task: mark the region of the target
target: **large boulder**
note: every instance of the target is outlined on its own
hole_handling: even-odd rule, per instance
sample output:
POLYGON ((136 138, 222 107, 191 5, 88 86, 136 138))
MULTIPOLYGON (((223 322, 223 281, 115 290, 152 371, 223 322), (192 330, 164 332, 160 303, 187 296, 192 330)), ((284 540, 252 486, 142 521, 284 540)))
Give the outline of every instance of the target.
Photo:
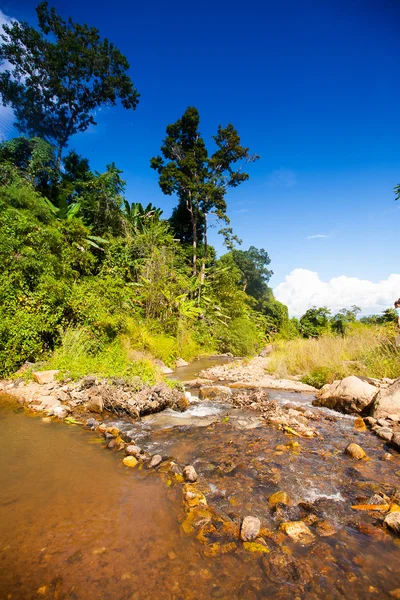
POLYGON ((321 406, 349 414, 356 413, 368 414, 370 408, 378 392, 377 387, 355 376, 349 376, 340 381, 336 381, 323 387, 313 403, 314 405, 321 406))
POLYGON ((380 390, 376 397, 371 410, 371 416, 377 419, 388 417, 390 415, 395 415, 400 417, 400 377, 389 386, 390 387, 380 389, 380 390))

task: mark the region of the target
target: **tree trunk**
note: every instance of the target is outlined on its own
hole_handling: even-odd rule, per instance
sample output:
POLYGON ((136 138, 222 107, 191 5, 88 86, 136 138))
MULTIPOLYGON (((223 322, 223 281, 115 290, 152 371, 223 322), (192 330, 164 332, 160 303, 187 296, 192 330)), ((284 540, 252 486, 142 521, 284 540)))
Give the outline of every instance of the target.
POLYGON ((191 214, 192 218, 193 240, 193 276, 195 277, 197 274, 197 216, 194 210, 191 214))
MULTIPOLYGON (((200 282, 202 284, 204 283, 205 275, 205 266, 207 258, 208 245, 207 234, 207 213, 204 213, 204 252, 201 271, 200 282)), ((200 297, 200 293, 199 291, 199 295, 200 297)))
POLYGON ((59 144, 57 152, 57 157, 56 168, 57 176, 59 175, 61 166, 61 162, 63 146, 59 144))

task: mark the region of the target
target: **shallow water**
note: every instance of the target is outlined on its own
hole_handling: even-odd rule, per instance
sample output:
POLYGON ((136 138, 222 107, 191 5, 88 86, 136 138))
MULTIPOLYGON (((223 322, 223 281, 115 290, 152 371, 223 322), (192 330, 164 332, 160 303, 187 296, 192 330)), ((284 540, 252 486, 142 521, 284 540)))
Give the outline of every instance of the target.
MULTIPOLYGON (((400 456, 392 451, 392 461, 381 460, 387 449, 373 434, 355 431, 352 418, 314 408, 320 438, 298 440, 301 447, 281 452, 275 450, 277 444, 288 444, 293 438, 264 424, 252 429, 239 428, 240 423, 256 418, 258 413, 235 410, 226 405, 194 401, 187 414, 165 411, 136 423, 117 421, 121 429, 135 429, 135 440, 147 451, 174 458, 181 464, 194 464, 209 504, 221 519, 214 524, 238 524, 247 513, 260 518, 270 554, 259 555, 246 551, 238 540, 226 555, 207 556, 209 546, 183 531, 181 523, 185 517, 180 484, 172 484, 169 474, 123 467, 121 453, 105 449, 103 439, 81 427, 54 422, 46 423, 39 417, 29 417, 8 401, 0 404, 0 421, 2 428, 0 460, 0 597, 21 600, 36 598, 83 600, 102 599, 123 600, 172 599, 286 599, 393 598, 393 592, 400 589, 400 540, 383 528, 381 514, 358 513, 350 508, 380 491, 390 496, 400 484, 400 456), (313 502, 319 521, 329 522, 335 533, 326 538, 317 523, 310 526, 316 540, 306 547, 291 541, 279 528, 280 521, 302 519, 297 503, 313 502), (268 508, 267 497, 281 489, 291 496, 293 507, 280 515, 268 508), (371 460, 356 462, 342 453, 349 441, 360 443, 371 460)), ((272 391, 270 395, 280 402, 311 406, 311 395, 272 391)), ((206 542, 228 542, 218 529, 206 542)))

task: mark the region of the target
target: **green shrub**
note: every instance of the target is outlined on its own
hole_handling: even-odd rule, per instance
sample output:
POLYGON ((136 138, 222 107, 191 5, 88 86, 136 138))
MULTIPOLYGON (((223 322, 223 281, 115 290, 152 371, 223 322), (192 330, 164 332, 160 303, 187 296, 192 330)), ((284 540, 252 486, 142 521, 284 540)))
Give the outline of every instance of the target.
POLYGON ((218 332, 218 340, 219 350, 222 352, 229 352, 236 356, 247 356, 256 354, 261 346, 261 342, 260 331, 250 319, 245 317, 241 317, 233 320, 228 327, 224 328, 221 327, 218 332))

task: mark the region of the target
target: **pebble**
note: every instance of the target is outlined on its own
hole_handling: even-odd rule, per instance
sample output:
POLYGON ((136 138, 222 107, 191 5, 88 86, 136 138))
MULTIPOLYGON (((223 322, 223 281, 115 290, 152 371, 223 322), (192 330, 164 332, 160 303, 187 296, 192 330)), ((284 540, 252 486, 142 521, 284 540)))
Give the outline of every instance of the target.
POLYGON ((128 445, 125 449, 127 455, 131 455, 135 457, 135 458, 139 458, 142 451, 140 447, 135 445, 128 445))
POLYGON ((149 468, 154 468, 158 466, 162 461, 162 456, 157 454, 155 455, 153 455, 149 462, 147 466, 149 468))
POLYGON ((198 476, 193 466, 189 465, 183 469, 183 476, 185 481, 190 482, 195 482, 198 478, 198 476))
POLYGON ((137 459, 133 456, 126 456, 123 460, 124 465, 130 467, 135 467, 138 463, 137 459))
POLYGON ((242 526, 241 527, 240 536, 243 541, 252 541, 257 538, 260 531, 261 524, 259 518, 251 516, 246 516, 243 520, 242 526))
POLYGON ((359 445, 354 443, 350 443, 345 449, 345 453, 355 459, 360 460, 366 457, 366 453, 364 451, 359 445))

